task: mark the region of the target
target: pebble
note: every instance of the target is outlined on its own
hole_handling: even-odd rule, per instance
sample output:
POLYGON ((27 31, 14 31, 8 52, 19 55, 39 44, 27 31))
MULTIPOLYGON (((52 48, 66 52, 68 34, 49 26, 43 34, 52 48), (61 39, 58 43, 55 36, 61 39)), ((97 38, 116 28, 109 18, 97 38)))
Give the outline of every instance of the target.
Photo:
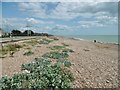
POLYGON ((109 83, 111 81, 107 80, 106 79, 106 83, 109 83))

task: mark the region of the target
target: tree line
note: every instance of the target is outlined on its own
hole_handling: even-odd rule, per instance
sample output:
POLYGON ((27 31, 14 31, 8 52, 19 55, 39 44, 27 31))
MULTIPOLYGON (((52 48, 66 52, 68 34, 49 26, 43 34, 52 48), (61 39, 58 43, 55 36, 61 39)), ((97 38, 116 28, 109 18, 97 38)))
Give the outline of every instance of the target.
POLYGON ((31 30, 26 30, 23 32, 22 32, 18 30, 12 30, 11 33, 12 36, 33 36, 34 34, 35 33, 31 30))
POLYGON ((2 35, 2 37, 6 37, 15 36, 53 36, 47 33, 36 33, 31 30, 26 30, 23 32, 22 32, 19 30, 12 30, 11 33, 9 33, 2 35))

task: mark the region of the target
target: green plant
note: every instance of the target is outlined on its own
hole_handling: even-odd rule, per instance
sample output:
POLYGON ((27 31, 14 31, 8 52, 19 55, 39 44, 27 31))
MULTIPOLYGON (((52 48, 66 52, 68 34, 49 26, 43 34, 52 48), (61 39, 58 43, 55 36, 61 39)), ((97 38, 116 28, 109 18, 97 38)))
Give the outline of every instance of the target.
POLYGON ((22 48, 22 45, 16 44, 14 44, 15 48, 22 48))
POLYGON ((28 64, 26 64, 22 65, 22 70, 26 70, 31 71, 29 72, 33 74, 32 78, 33 80, 33 82, 30 82, 30 87, 33 88, 33 87, 36 88, 49 88, 47 87, 52 88, 69 88, 71 85, 72 80, 73 82, 73 77, 71 73, 69 72, 71 71, 69 71, 64 68, 65 69, 61 68, 58 64, 57 66, 57 63, 53 65, 52 65, 50 60, 47 58, 39 58, 35 59, 32 63, 28 64))
POLYGON ((60 51, 68 53, 71 52, 75 52, 71 49, 64 47, 66 46, 61 46, 57 45, 56 46, 48 47, 52 50, 62 50, 60 51))
POLYGON ((65 59, 58 59, 57 61, 58 65, 64 65, 64 66, 69 68, 72 64, 71 63, 69 60, 65 59))
POLYGON ((11 79, 9 77, 5 76, 1 78, 0 81, 0 90, 9 90, 11 88, 12 82, 11 84, 11 79))
POLYGON ((52 50, 60 50, 65 49, 65 46, 61 46, 55 45, 57 46, 48 47, 52 50))
POLYGON ((4 47, 6 47, 8 51, 16 51, 17 50, 15 46, 15 44, 9 44, 4 47))
POLYGON ((69 67, 72 65, 70 61, 66 60, 64 62, 64 66, 69 67))
POLYGON ((8 52, 7 48, 4 47, 0 49, 0 58, 4 58, 5 56, 8 52))
POLYGON ((6 56, 9 52, 10 56, 13 56, 14 53, 21 48, 22 48, 22 46, 18 44, 8 44, 4 46, 2 46, 2 48, 0 50, 0 57, 5 57, 5 54, 6 56))
POLYGON ((54 59, 67 58, 69 55, 65 52, 60 52, 54 51, 56 52, 49 52, 43 55, 42 57, 53 58, 54 59))
POLYGON ((39 42, 35 39, 32 40, 24 42, 25 43, 33 46, 37 44, 39 42))
POLYGON ((23 54, 24 55, 29 56, 35 53, 31 51, 28 51, 23 54))
POLYGON ((75 52, 71 49, 69 49, 67 48, 62 51, 64 52, 75 52))
POLYGON ((41 44, 48 44, 52 42, 54 40, 51 40, 44 38, 38 43, 41 44))
POLYGON ((67 68, 62 67, 62 69, 59 65, 58 66, 56 62, 56 64, 52 64, 50 60, 47 58, 37 58, 31 63, 27 64, 23 64, 22 66, 22 70, 27 70, 31 72, 29 73, 27 73, 17 74, 10 78, 8 77, 4 77, 0 79, 0 90, 17 90, 23 88, 25 88, 33 90, 49 90, 47 89, 52 90, 58 89, 62 90, 60 89, 66 89, 64 88, 68 89, 68 88, 70 89, 72 85, 72 81, 74 80, 73 74, 68 70, 67 69, 67 68))

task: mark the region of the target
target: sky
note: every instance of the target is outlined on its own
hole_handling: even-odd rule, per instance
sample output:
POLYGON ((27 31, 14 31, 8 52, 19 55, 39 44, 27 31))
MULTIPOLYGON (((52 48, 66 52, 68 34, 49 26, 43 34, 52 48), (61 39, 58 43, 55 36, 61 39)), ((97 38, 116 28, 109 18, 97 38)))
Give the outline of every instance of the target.
POLYGON ((0 17, 2 17, 0 24, 5 31, 9 32, 14 29, 17 29, 23 31, 27 29, 31 29, 35 32, 43 32, 52 34, 57 35, 117 35, 118 33, 118 3, 116 2, 8 2, 6 1, 6 2, 2 2, 2 5, 0 2, 0 6, 2 10, 0 10, 0 17), (30 27, 25 27, 28 26, 30 27))

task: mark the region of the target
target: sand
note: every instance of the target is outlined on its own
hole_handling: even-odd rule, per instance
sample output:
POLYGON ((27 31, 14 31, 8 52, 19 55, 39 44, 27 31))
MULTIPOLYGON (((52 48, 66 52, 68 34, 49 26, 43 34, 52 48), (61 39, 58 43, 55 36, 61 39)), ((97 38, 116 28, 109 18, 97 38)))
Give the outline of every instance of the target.
MULTIPOLYGON (((67 46, 75 52, 71 53, 70 52, 69 60, 71 61, 72 65, 70 69, 73 74, 75 78, 75 80, 73 83, 73 88, 114 88, 118 87, 118 45, 110 44, 93 43, 93 42, 78 40, 74 39, 70 39, 61 37, 60 36, 58 41, 54 41, 51 43, 47 45, 44 45, 38 44, 33 47, 31 47, 34 52, 34 54, 30 56, 23 56, 23 53, 27 50, 23 48, 19 51, 14 54, 14 57, 7 57, 2 59, 2 75, 6 75, 11 76, 16 73, 20 73, 21 71, 21 66, 22 64, 31 62, 34 58, 41 56, 45 53, 50 51, 50 49, 46 47, 48 47, 56 45, 62 45, 62 43, 68 44, 70 46, 67 46)), ((18 42, 13 42, 16 43, 21 43, 20 41, 18 42)))

